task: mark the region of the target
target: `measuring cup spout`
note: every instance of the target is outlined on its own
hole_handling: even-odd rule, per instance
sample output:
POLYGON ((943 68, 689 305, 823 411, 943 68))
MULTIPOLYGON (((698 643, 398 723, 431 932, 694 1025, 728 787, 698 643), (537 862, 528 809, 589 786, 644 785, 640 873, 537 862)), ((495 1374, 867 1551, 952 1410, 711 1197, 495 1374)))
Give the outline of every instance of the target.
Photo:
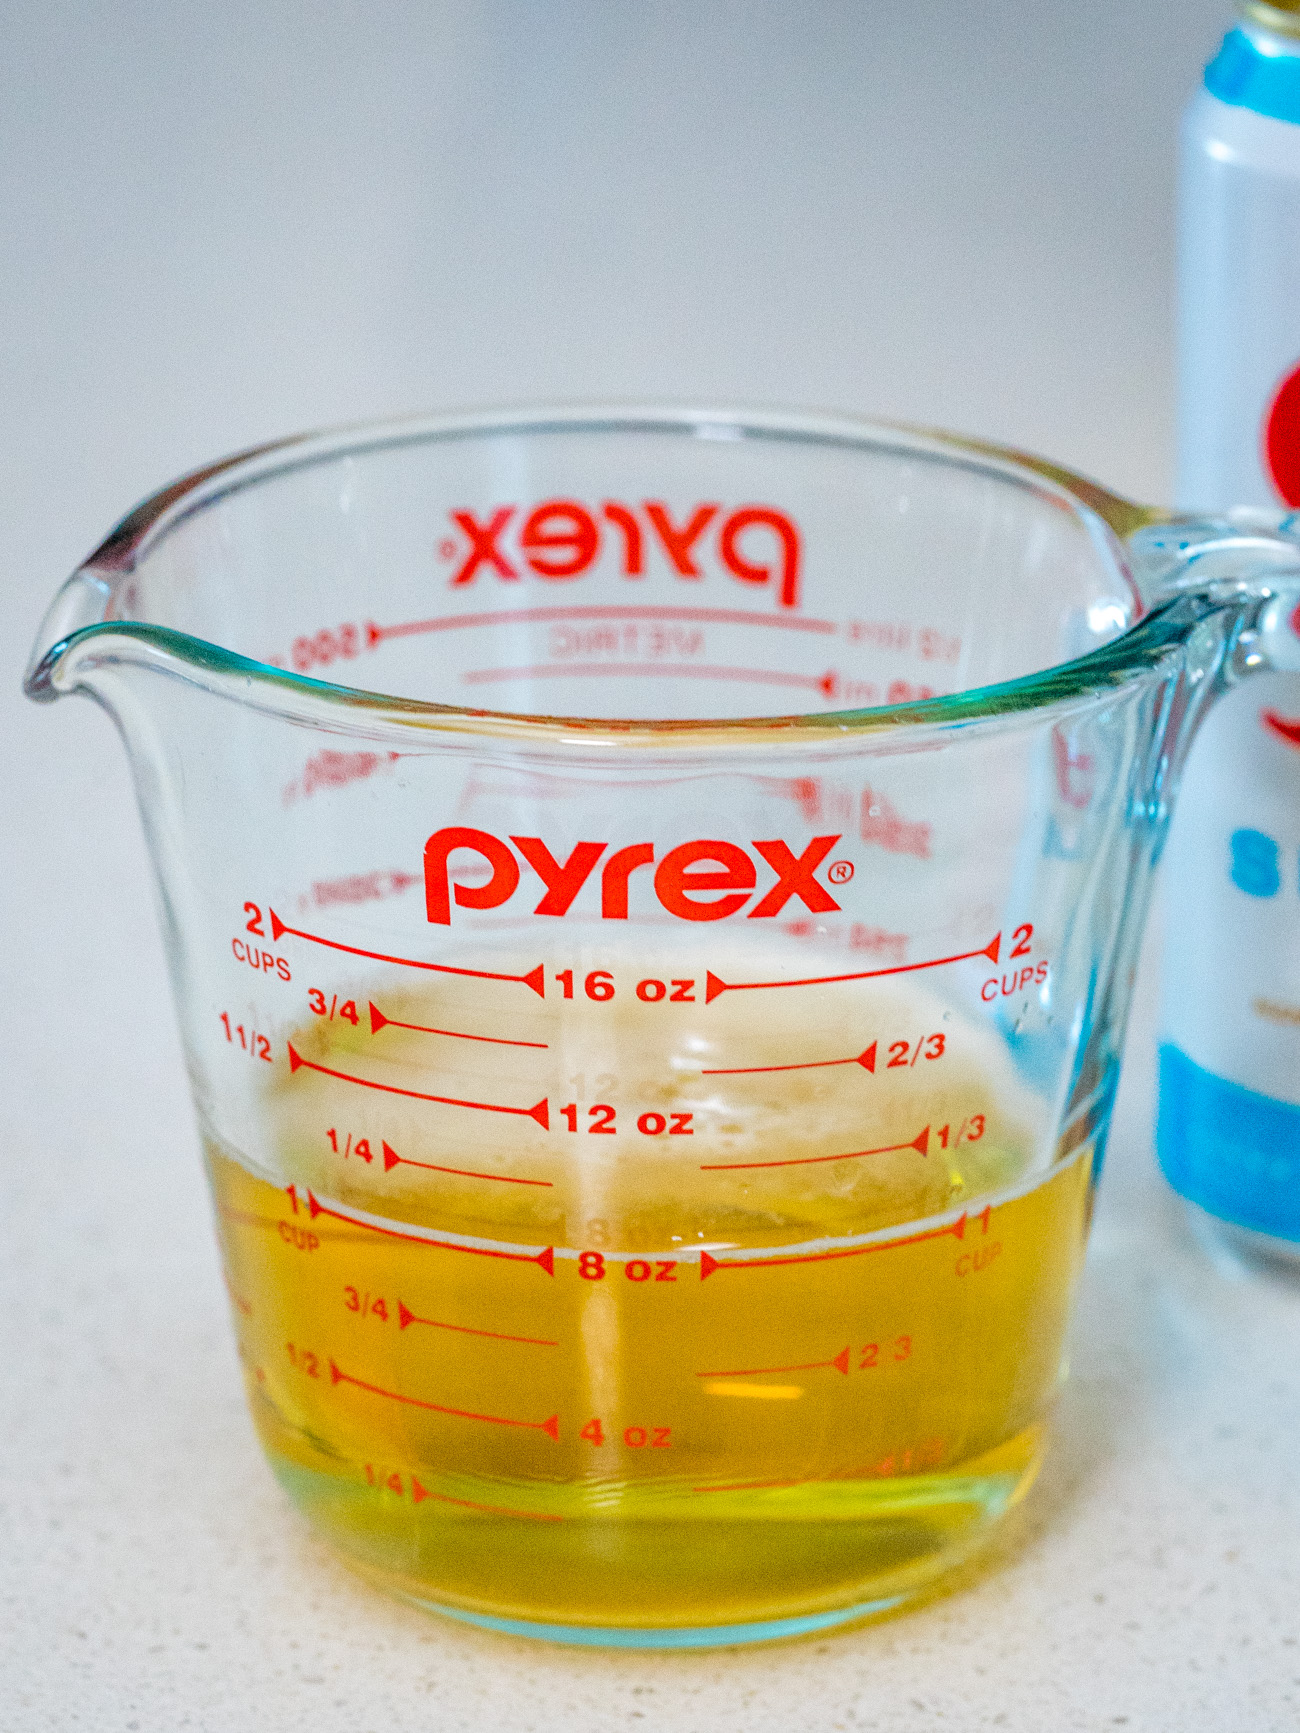
POLYGON ((40 703, 76 692, 91 696, 114 717, 131 741, 154 710, 164 710, 163 687, 136 679, 139 674, 168 675, 168 686, 180 681, 197 692, 246 702, 249 669, 261 666, 203 639, 140 617, 130 574, 105 570, 97 555, 64 583, 43 620, 24 678, 24 694, 40 703))
POLYGON ((24 677, 24 692, 38 702, 49 702, 79 686, 79 676, 69 663, 81 660, 75 654, 70 658, 71 640, 88 628, 102 627, 106 622, 113 592, 112 580, 83 567, 61 587, 48 610, 38 633, 34 650, 24 677))
MULTIPOLYGON (((142 605, 135 574, 150 536, 169 513, 184 512, 196 494, 211 483, 220 486, 225 472, 298 443, 292 437, 235 454, 181 478, 158 491, 127 514, 60 589, 43 619, 24 678, 25 695, 39 702, 51 702, 57 697, 82 689, 106 701, 89 676, 92 668, 143 662, 155 664, 172 661, 204 664, 203 645, 192 637, 149 624, 150 610, 142 605)), ((230 666, 240 659, 221 657, 221 666, 230 666)))

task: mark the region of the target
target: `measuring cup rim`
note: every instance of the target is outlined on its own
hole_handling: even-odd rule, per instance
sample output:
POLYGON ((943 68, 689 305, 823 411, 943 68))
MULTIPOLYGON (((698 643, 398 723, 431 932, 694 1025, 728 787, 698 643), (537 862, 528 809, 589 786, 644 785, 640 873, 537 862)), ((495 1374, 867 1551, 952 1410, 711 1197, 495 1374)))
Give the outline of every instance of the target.
POLYGON ((584 744, 720 744, 853 735, 901 726, 966 724, 1111 691, 1161 660, 1185 638, 1186 624, 1168 619, 1170 605, 1148 608, 1133 577, 1124 542, 1139 529, 1168 521, 1168 514, 1125 499, 1072 471, 1008 447, 935 429, 831 413, 756 408, 584 403, 485 409, 372 421, 294 435, 239 452, 179 478, 145 499, 120 521, 69 582, 86 579, 101 602, 99 613, 36 650, 23 687, 35 699, 57 696, 56 670, 71 649, 108 636, 136 641, 146 662, 184 665, 186 676, 216 692, 232 681, 228 696, 300 722, 347 707, 356 726, 392 725, 497 736, 582 740, 584 744), (1133 623, 1109 642, 1083 655, 1027 675, 938 697, 853 709, 734 718, 620 719, 529 714, 405 698, 312 677, 251 658, 175 629, 113 616, 114 595, 123 578, 187 519, 234 493, 316 464, 408 445, 504 434, 659 432, 710 440, 785 440, 850 450, 888 449, 914 458, 987 474, 1036 494, 1075 516, 1134 601, 1133 623))

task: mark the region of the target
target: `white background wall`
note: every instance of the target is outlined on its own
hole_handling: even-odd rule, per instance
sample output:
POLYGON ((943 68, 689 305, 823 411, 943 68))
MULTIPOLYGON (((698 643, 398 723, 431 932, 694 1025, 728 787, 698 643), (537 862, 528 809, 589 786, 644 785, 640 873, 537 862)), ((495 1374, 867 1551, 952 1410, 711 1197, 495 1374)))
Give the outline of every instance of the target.
POLYGON ((642 0, 425 0, 421 3, 255 0, 184 6, 172 0, 8 0, 0 46, 0 282, 6 581, 42 593, 129 503, 171 475, 238 445, 321 422, 475 401, 640 394, 812 403, 952 425, 1035 447, 1143 494, 1168 489, 1171 185, 1177 111, 1224 24, 1225 0, 885 4, 883 0, 642 0))

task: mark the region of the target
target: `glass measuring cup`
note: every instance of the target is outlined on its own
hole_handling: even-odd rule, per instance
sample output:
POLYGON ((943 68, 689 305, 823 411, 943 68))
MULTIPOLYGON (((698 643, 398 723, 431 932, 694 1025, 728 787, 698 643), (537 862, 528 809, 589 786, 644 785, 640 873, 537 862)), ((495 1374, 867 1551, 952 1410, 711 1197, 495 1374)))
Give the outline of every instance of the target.
POLYGON ((584 1642, 679 1647, 799 1634, 900 1605, 970 1553, 1032 1480, 1042 1448, 1111 1105, 1146 892, 1184 751, 1208 702, 1253 668, 1296 667, 1300 549, 1267 513, 1174 523, 1031 459, 960 441, 823 417, 569 410, 430 420, 288 441, 222 463, 158 494, 123 522, 55 599, 27 677, 32 697, 87 691, 119 722, 138 782, 252 1415, 279 1480, 353 1565, 406 1598, 494 1628, 584 1642))

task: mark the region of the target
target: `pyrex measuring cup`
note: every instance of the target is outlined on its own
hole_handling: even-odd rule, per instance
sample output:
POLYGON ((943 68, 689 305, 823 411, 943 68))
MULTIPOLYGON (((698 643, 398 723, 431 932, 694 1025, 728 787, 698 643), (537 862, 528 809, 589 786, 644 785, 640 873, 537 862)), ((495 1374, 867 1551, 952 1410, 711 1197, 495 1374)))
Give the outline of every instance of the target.
POLYGON ((85 690, 114 714, 131 754, 150 845, 252 1416, 280 1481, 350 1561, 399 1594, 487 1626, 582 1641, 679 1646, 798 1634, 899 1604, 969 1552, 1028 1485, 1039 1459, 1110 1110, 1147 884, 1190 733, 1211 697, 1253 667, 1295 666, 1299 550, 1273 519, 1170 523, 1052 468, 959 441, 828 419, 651 410, 468 416, 288 441, 220 464, 159 494, 122 523, 54 602, 27 683, 33 697, 85 690))

